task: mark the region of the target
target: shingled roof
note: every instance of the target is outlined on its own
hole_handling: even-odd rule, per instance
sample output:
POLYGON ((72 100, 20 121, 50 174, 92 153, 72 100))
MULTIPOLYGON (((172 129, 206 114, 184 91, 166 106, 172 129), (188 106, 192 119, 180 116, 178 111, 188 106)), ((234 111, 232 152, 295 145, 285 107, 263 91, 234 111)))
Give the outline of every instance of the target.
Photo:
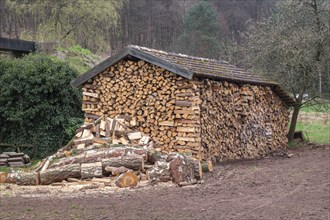
POLYGON ((171 52, 167 52, 133 45, 129 45, 120 52, 97 65, 93 68, 72 81, 71 86, 76 87, 82 85, 88 80, 95 76, 110 66, 123 59, 129 58, 130 59, 141 59, 170 71, 185 78, 190 79, 194 77, 211 79, 216 80, 223 80, 231 82, 257 85, 270 86, 273 90, 283 101, 287 106, 293 106, 295 102, 280 86, 278 83, 266 79, 258 75, 249 73, 245 70, 232 65, 225 61, 195 57, 171 52))

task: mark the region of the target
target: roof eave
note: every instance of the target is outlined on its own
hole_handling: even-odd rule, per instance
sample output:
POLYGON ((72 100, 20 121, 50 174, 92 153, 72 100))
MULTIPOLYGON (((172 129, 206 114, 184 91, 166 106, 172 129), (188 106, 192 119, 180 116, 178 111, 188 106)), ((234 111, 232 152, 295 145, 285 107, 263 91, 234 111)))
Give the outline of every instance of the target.
POLYGON ((190 71, 176 64, 174 64, 165 60, 152 55, 141 51, 137 49, 133 48, 129 48, 129 54, 135 57, 148 62, 162 68, 181 76, 188 79, 192 79, 194 74, 190 71))
POLYGON ((192 72, 177 65, 159 58, 155 56, 149 54, 127 46, 121 51, 115 55, 105 60, 88 71, 70 82, 72 87, 77 87, 83 84, 90 79, 94 77, 103 71, 110 66, 114 65, 114 64, 130 55, 137 58, 145 61, 165 69, 183 77, 189 79, 193 79, 193 74, 192 72))
POLYGON ((70 82, 71 86, 73 87, 77 87, 83 84, 90 79, 94 77, 110 66, 119 61, 123 59, 129 55, 129 50, 128 48, 124 48, 123 50, 113 56, 110 57, 105 60, 86 72, 70 82))
POLYGON ((243 84, 249 84, 267 86, 273 86, 278 85, 278 83, 270 81, 259 81, 261 80, 256 81, 247 79, 238 79, 236 78, 223 76, 219 75, 203 73, 204 74, 199 73, 194 75, 194 76, 198 78, 207 79, 220 80, 224 80, 230 82, 238 83, 243 84))

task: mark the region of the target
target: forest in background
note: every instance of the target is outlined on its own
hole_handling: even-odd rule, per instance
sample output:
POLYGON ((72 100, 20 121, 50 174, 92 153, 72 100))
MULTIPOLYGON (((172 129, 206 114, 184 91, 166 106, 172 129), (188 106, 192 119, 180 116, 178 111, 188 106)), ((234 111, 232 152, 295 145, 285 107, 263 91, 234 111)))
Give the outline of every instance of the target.
MULTIPOLYGON (((111 54, 121 49, 124 45, 133 44, 164 50, 176 50, 177 41, 184 32, 184 19, 188 11, 200 0, 100 0, 96 1, 82 0, 60 0, 56 1, 48 0, 0 0, 0 37, 5 37, 32 40, 39 42, 56 41, 68 45, 77 44, 94 52, 111 54)), ((240 32, 245 32, 249 20, 259 20, 270 15, 274 9, 277 0, 208 0, 216 14, 215 20, 217 32, 215 36, 219 44, 223 45, 231 41, 240 42, 240 32)))

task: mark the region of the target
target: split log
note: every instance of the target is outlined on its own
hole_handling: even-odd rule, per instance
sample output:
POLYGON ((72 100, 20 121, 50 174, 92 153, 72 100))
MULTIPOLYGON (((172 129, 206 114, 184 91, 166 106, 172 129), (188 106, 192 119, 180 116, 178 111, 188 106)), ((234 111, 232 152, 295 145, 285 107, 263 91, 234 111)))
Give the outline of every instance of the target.
POLYGON ((41 172, 45 171, 49 166, 54 157, 55 156, 49 156, 51 157, 47 157, 46 161, 42 167, 41 170, 41 172))
POLYGON ((181 182, 190 182, 195 181, 194 164, 193 160, 183 156, 181 157, 176 158, 170 162, 170 166, 171 174, 172 177, 174 182, 178 184, 181 182))
POLYGON ((147 171, 147 176, 149 181, 154 182, 166 182, 171 180, 170 165, 171 164, 165 161, 157 161, 153 167, 147 171))
POLYGON ((81 176, 81 168, 80 164, 73 164, 71 165, 67 165, 55 168, 44 170, 46 171, 40 172, 40 180, 41 184, 46 185, 56 182, 59 182, 68 178, 80 178, 81 176))
POLYGON ((209 172, 213 172, 214 170, 213 164, 211 160, 210 160, 208 161, 207 162, 208 166, 208 170, 209 172))
POLYGON ((141 139, 142 137, 142 136, 141 132, 133 132, 128 134, 128 138, 131 140, 141 139))
POLYGON ((112 181, 110 178, 100 178, 94 177, 89 181, 99 183, 108 183, 112 181))
POLYGON ((139 180, 142 181, 147 181, 148 179, 147 175, 143 173, 140 173, 139 180))

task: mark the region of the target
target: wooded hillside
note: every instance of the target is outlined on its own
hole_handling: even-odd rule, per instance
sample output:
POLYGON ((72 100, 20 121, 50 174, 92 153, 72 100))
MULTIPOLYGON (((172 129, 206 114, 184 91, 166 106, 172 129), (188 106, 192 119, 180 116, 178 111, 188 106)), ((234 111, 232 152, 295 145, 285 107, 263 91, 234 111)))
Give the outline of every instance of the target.
MULTIPOLYGON (((88 0, 75 0, 71 1, 61 0, 56 1, 48 0, 16 1, 2 0, 0 4, 0 37, 23 38, 39 41, 59 41, 71 44, 78 44, 93 51, 113 52, 120 50, 125 44, 133 44, 166 50, 173 49, 184 29, 184 19, 191 8, 201 1, 195 0, 137 0, 93 1, 93 5, 88 0)), ((208 1, 216 14, 216 22, 218 30, 217 37, 220 43, 239 39, 239 32, 245 31, 247 19, 257 19, 269 15, 277 0, 262 1, 258 0, 241 1, 223 0, 208 1)))

